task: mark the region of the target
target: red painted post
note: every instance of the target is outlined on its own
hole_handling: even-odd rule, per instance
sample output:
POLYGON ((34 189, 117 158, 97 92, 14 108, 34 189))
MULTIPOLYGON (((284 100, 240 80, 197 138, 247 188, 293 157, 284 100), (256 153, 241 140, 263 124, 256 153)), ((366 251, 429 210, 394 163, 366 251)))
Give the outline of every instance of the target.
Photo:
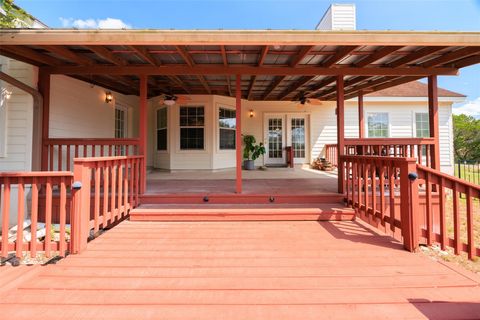
POLYGON ((418 217, 420 213, 418 194, 418 181, 414 175, 416 175, 416 164, 414 160, 408 160, 400 164, 400 204, 401 212, 400 214, 402 233, 404 243, 404 247, 409 251, 413 252, 418 248, 419 242, 420 226, 418 217))
MULTIPOLYGON (((433 169, 440 170, 440 165, 439 142, 439 131, 438 108, 438 95, 437 76, 433 75, 428 77, 428 94, 429 116, 429 121, 430 137, 434 138, 434 143, 431 147, 431 151, 430 155, 431 161, 431 166, 433 169)), ((428 160, 427 163, 428 166, 428 160)))
POLYGON ((236 193, 242 193, 242 150, 241 119, 242 114, 241 105, 241 75, 236 75, 236 193))
POLYGON ((90 169, 81 162, 74 162, 74 183, 72 195, 74 202, 74 209, 72 214, 71 231, 71 249, 72 253, 79 253, 86 249, 89 233, 90 208, 91 188, 91 180, 90 182, 91 174, 90 169))
POLYGON ((42 134, 41 171, 48 171, 48 146, 46 146, 46 141, 49 137, 49 121, 50 99, 50 81, 51 77, 49 73, 45 72, 41 67, 39 73, 39 80, 38 85, 39 91, 43 97, 42 114, 42 134))
POLYGON ((363 92, 360 92, 358 96, 358 109, 359 129, 359 138, 362 139, 365 137, 365 132, 364 117, 364 101, 363 92))
POLYGON ((344 137, 344 80, 342 75, 337 76, 336 84, 337 96, 337 148, 338 180, 338 192, 343 194, 344 190, 344 177, 343 164, 340 160, 340 156, 344 154, 344 148, 345 144, 344 137))
POLYGON ((146 170, 147 148, 147 102, 148 84, 148 80, 146 75, 140 75, 140 94, 139 127, 139 147, 140 155, 143 155, 145 160, 142 164, 140 173, 142 182, 140 186, 140 193, 144 193, 146 189, 146 170))

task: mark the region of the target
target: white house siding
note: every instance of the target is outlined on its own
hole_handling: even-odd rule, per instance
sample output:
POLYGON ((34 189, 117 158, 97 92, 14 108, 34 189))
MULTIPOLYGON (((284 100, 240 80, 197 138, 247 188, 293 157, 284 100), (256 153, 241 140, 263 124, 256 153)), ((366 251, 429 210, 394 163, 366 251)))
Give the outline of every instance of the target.
MULTIPOLYGON (((0 87, 5 88, 12 94, 8 100, 3 96, 0 102, 0 106, 3 110, 0 113, 0 123, 5 126, 0 129, 0 138, 4 144, 3 152, 0 156, 0 171, 31 171, 32 167, 33 107, 33 98, 27 93, 2 81, 0 87)), ((2 71, 24 83, 32 87, 36 87, 37 68, 15 60, 0 56, 0 63, 2 66, 2 71)), ((17 201, 11 201, 10 216, 10 226, 16 224, 17 214, 17 201)), ((17 199, 17 186, 12 186, 10 199, 17 199)), ((31 188, 27 187, 25 191, 28 196, 31 188)))
POLYGON ((137 96, 129 96, 114 92, 113 91, 114 101, 110 103, 105 103, 105 97, 106 89, 69 77, 61 75, 52 75, 51 81, 50 114, 50 122, 49 129, 51 138, 113 138, 115 125, 114 120, 115 105, 120 104, 128 108, 128 119, 127 136, 133 137, 138 135, 138 118, 137 114, 139 100, 137 96))

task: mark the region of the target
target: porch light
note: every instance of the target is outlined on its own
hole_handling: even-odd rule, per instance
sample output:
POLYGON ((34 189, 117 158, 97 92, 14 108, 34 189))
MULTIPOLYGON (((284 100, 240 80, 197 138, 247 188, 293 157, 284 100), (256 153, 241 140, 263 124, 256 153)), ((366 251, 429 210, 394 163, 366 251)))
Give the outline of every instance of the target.
POLYGON ((175 104, 175 100, 173 99, 167 99, 163 101, 163 105, 164 104, 168 106, 173 106, 175 104))
POLYGON ((249 117, 252 118, 254 117, 254 111, 255 110, 251 109, 249 111, 249 117))
POLYGON ((106 103, 110 103, 113 99, 113 94, 109 91, 105 93, 105 101, 106 103))

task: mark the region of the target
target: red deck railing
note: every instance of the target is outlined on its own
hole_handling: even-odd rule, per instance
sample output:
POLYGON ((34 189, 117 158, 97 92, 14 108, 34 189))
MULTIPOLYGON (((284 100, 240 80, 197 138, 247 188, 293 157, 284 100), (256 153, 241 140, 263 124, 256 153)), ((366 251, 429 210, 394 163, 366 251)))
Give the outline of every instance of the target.
POLYGON ((71 171, 73 167, 73 159, 80 157, 86 158, 87 157, 122 156, 137 155, 139 146, 139 138, 75 138, 50 138, 43 141, 43 148, 42 170, 45 171, 71 171))
POLYGON ((26 251, 30 251, 32 257, 36 255, 37 251, 44 251, 47 257, 51 256, 52 251, 58 251, 59 256, 64 256, 68 249, 71 253, 79 253, 85 248, 91 229, 95 234, 102 228, 107 228, 116 223, 128 214, 130 210, 138 205, 142 182, 141 170, 143 163, 143 156, 122 156, 118 157, 84 158, 74 159, 74 173, 68 172, 36 172, 0 173, 0 190, 2 190, 0 201, 2 216, 2 237, 0 249, 1 257, 6 258, 12 250, 18 258, 26 251), (24 221, 28 214, 31 221, 31 230, 37 230, 38 224, 45 224, 45 234, 42 241, 38 241, 36 234, 29 239, 25 240, 27 234, 23 229, 24 221), (9 239, 8 235, 10 226, 17 224, 17 235, 9 239), (52 239, 52 231, 55 227, 58 234, 58 239, 52 239), (13 212, 17 212, 17 221, 10 221, 13 212), (16 207, 14 209, 10 200, 16 198, 16 207))
POLYGON ((358 156, 342 155, 341 160, 344 166, 344 186, 346 202, 356 210, 358 215, 364 220, 377 227, 381 227, 384 231, 398 239, 403 239, 405 248, 413 252, 420 243, 432 244, 438 242, 443 250, 448 246, 454 248, 455 255, 461 252, 467 252, 470 259, 480 256, 480 247, 475 247, 474 228, 474 215, 480 213, 480 187, 430 168, 416 164, 416 159, 402 157, 358 156), (449 234, 447 226, 447 219, 453 219, 453 234, 449 234), (465 195, 465 202, 460 198, 460 194, 465 195))
MULTIPOLYGON (((343 154, 348 155, 365 155, 393 157, 400 157, 417 158, 417 163, 425 165, 431 166, 432 162, 432 148, 435 144, 434 138, 369 138, 355 139, 349 138, 345 140, 345 146, 343 154)), ((337 144, 325 144, 325 156, 326 160, 337 166, 337 144)))
POLYGON ((67 249, 67 232, 66 228, 67 218, 71 213, 66 210, 70 207, 71 196, 70 192, 74 174, 70 172, 22 172, 20 173, 0 173, 0 188, 3 192, 0 202, 2 210, 2 229, 1 256, 7 258, 9 251, 15 251, 17 257, 22 257, 22 252, 29 251, 31 256, 35 257, 38 251, 44 251, 46 257, 50 257, 52 251, 58 251, 60 256, 64 256, 67 249), (30 237, 23 231, 28 212, 30 217, 30 237), (39 223, 44 224, 43 242, 37 241, 39 223), (53 226, 54 222, 58 223, 59 239, 52 239, 53 226), (16 236, 9 239, 9 233, 10 225, 17 225, 16 236), (54 197, 58 202, 57 211, 58 221, 53 221, 54 209, 54 197), (16 213, 17 217, 16 221, 11 221, 11 213, 16 213), (10 202, 12 198, 16 198, 14 202, 10 202))

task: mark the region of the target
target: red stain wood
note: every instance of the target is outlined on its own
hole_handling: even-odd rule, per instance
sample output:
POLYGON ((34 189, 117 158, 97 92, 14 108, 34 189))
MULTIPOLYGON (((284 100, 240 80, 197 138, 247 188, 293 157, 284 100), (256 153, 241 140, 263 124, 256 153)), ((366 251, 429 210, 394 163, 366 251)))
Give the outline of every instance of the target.
MULTIPOLYGON (((20 279, 5 291, 0 288, 0 313, 4 318, 35 319, 39 314, 48 319, 83 319, 87 318, 118 319, 315 319, 406 319, 476 319, 480 313, 480 295, 479 280, 471 274, 458 271, 422 256, 404 251, 401 244, 359 221, 329 222, 295 221, 281 222, 135 222, 125 221, 88 244, 88 250, 78 255, 71 255, 56 265, 38 268, 39 272, 20 279)), ((2 267, 0 271, 0 285, 18 275, 9 273, 18 269, 2 267)))

